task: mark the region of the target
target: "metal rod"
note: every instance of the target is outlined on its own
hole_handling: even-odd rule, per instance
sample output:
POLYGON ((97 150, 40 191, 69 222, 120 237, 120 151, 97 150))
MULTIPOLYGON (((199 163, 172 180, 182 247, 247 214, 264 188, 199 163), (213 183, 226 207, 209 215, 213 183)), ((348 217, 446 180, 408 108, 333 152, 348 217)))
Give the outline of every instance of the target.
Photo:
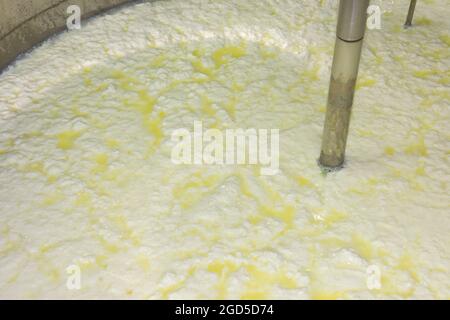
POLYGON ((409 8, 408 13, 404 27, 406 28, 411 27, 414 14, 417 1, 418 0, 411 0, 409 8))
POLYGON ((347 139, 354 93, 357 77, 367 17, 367 9, 369 4, 369 0, 340 0, 337 28, 337 34, 333 61, 330 81, 326 114, 319 163, 323 167, 331 169, 342 167, 344 162, 347 139))

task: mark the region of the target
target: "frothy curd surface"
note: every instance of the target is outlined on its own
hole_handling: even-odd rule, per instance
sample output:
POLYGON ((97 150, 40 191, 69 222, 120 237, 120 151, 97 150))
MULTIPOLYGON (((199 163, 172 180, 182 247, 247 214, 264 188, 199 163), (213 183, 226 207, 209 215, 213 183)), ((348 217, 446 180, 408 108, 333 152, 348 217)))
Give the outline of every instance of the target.
POLYGON ((408 1, 382 1, 382 29, 367 31, 350 129, 346 168, 324 176, 317 166, 335 34, 337 1, 239 0, 214 1, 176 0, 139 4, 91 20, 79 30, 64 33, 44 43, 0 76, 0 298, 78 298, 201 299, 220 298, 253 299, 450 298, 449 133, 450 6, 448 0, 420 1, 416 10, 415 27, 405 30, 402 26, 407 11, 408 1), (214 166, 174 165, 171 161, 171 132, 181 127, 192 128, 194 121, 202 121, 207 128, 280 128, 280 172, 273 176, 261 176, 257 165, 214 166), (81 290, 67 289, 68 266, 78 266, 81 271, 81 290), (374 288, 367 284, 378 276, 379 286, 374 288))

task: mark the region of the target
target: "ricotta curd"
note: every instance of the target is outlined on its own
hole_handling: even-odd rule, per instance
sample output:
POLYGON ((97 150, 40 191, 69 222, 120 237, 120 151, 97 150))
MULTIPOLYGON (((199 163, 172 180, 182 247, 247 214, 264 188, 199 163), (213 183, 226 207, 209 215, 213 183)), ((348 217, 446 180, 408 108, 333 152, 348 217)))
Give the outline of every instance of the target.
POLYGON ((449 129, 450 9, 449 0, 422 0, 417 6, 414 28, 402 29, 409 1, 372 1, 382 7, 381 29, 366 32, 344 170, 323 174, 316 163, 319 154, 337 18, 337 1, 242 0, 174 0, 137 4, 89 20, 81 29, 59 34, 32 51, 0 75, 0 298, 265 299, 450 298, 449 129), (280 129, 279 172, 275 175, 261 175, 258 165, 175 165, 171 160, 171 132, 180 128, 192 129, 194 121, 201 121, 204 127, 222 130, 235 128, 280 129), (67 285, 76 268, 81 276, 79 289, 67 285))

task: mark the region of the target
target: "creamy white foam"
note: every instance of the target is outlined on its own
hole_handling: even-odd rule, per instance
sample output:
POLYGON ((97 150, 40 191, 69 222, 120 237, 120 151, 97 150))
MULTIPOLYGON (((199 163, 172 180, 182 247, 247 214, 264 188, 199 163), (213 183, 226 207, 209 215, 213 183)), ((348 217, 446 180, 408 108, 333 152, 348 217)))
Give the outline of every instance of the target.
POLYGON ((448 167, 449 67, 449 7, 444 0, 422 2, 416 13, 417 28, 402 29, 407 2, 391 4, 382 19, 382 29, 367 32, 349 138, 346 168, 323 177, 316 163, 319 152, 334 39, 336 1, 163 1, 129 7, 116 13, 95 18, 79 30, 61 34, 33 51, 0 77, 0 297, 53 298, 390 298, 449 298, 448 274, 449 262, 448 167), (258 166, 180 166, 172 164, 170 131, 191 126, 195 120, 217 129, 238 128, 280 128, 280 174, 260 177, 258 166), (66 268, 73 265, 81 267, 81 290, 68 290, 66 268), (381 289, 371 290, 366 286, 373 270, 379 270, 381 289))

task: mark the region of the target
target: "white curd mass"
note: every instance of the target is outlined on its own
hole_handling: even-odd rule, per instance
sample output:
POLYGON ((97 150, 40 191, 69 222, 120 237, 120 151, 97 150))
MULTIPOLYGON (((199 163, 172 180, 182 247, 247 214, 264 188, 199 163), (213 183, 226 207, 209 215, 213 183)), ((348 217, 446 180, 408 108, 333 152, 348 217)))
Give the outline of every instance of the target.
POLYGON ((366 31, 344 169, 326 174, 317 166, 336 30, 337 1, 253 0, 180 1, 172 0, 132 5, 84 22, 81 29, 62 33, 32 51, 0 75, 0 298, 265 299, 450 298, 450 203, 449 199, 450 109, 450 4, 448 0, 418 1, 413 28, 403 29, 409 1, 371 1, 381 6, 381 28, 366 31), (261 176, 259 165, 176 165, 171 159, 173 131, 182 128, 192 130, 195 121, 201 121, 205 129, 279 129, 279 173, 261 176), (78 289, 71 281, 80 271, 78 289))

